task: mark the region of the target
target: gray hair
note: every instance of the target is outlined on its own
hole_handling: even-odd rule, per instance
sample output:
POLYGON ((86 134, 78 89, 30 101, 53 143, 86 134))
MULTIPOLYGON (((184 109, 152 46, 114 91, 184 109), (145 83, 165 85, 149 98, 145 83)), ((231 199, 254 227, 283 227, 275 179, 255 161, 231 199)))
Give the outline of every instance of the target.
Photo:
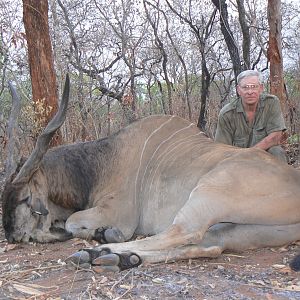
POLYGON ((237 84, 239 84, 241 80, 247 77, 251 77, 254 76, 258 77, 259 83, 262 84, 263 82, 263 77, 261 72, 254 70, 246 70, 242 72, 237 76, 237 84))

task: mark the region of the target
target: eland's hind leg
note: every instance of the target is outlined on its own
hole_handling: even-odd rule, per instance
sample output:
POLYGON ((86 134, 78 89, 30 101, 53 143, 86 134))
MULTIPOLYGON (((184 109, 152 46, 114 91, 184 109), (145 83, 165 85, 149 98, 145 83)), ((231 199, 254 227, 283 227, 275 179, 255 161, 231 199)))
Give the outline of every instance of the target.
POLYGON ((221 230, 218 235, 222 237, 223 250, 242 251, 248 249, 253 249, 267 247, 275 247, 284 245, 295 241, 300 240, 300 222, 295 224, 283 225, 250 225, 232 224, 232 228, 228 227, 221 230))
POLYGON ((212 258, 218 256, 225 250, 239 251, 263 247, 271 247, 280 246, 300 239, 300 223, 297 224, 276 226, 272 225, 243 225, 237 224, 223 223, 212 226, 205 234, 202 240, 199 244, 190 244, 171 249, 146 251, 138 247, 142 244, 143 240, 126 243, 112 244, 97 247, 93 249, 86 249, 78 252, 67 259, 76 264, 90 263, 100 270, 105 271, 117 271, 137 266, 142 263, 145 264, 163 262, 168 262, 193 258, 208 257, 212 258), (132 243, 137 247, 133 250, 132 243))

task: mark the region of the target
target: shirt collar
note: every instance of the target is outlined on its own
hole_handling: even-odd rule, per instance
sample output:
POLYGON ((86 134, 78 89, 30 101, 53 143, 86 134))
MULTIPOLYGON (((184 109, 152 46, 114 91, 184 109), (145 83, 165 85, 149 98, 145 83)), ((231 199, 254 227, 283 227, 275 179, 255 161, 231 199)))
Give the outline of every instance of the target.
MULTIPOLYGON (((261 94, 259 100, 257 108, 257 112, 261 107, 262 109, 265 105, 265 94, 261 94)), ((244 112, 244 108, 242 104, 242 100, 239 96, 236 106, 237 112, 244 112)))

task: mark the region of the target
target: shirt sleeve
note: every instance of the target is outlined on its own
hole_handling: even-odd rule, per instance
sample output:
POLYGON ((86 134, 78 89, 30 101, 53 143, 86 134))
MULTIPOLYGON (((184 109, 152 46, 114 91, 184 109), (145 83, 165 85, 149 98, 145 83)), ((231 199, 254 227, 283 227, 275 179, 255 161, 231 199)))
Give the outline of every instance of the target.
POLYGON ((279 131, 286 130, 286 128, 284 118, 281 109, 280 103, 278 98, 276 97, 275 97, 271 104, 269 112, 269 116, 267 124, 266 129, 268 135, 273 132, 279 131))
POLYGON ((227 121, 226 123, 226 119, 223 114, 219 114, 216 132, 215 137, 215 141, 221 143, 227 144, 229 145, 233 145, 233 133, 228 123, 227 121))

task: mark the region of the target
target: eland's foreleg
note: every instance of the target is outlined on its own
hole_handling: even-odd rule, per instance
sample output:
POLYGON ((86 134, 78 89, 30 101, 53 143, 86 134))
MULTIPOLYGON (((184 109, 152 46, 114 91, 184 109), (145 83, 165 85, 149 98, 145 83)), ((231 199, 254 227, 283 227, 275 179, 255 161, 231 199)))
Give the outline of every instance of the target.
POLYGON ((92 240, 93 239, 103 244, 106 243, 123 242, 131 238, 134 233, 136 227, 136 223, 132 217, 128 222, 126 227, 119 225, 125 223, 119 220, 118 221, 118 216, 112 216, 103 209, 96 207, 77 212, 71 215, 67 220, 65 225, 65 229, 73 235, 74 237, 92 240))

